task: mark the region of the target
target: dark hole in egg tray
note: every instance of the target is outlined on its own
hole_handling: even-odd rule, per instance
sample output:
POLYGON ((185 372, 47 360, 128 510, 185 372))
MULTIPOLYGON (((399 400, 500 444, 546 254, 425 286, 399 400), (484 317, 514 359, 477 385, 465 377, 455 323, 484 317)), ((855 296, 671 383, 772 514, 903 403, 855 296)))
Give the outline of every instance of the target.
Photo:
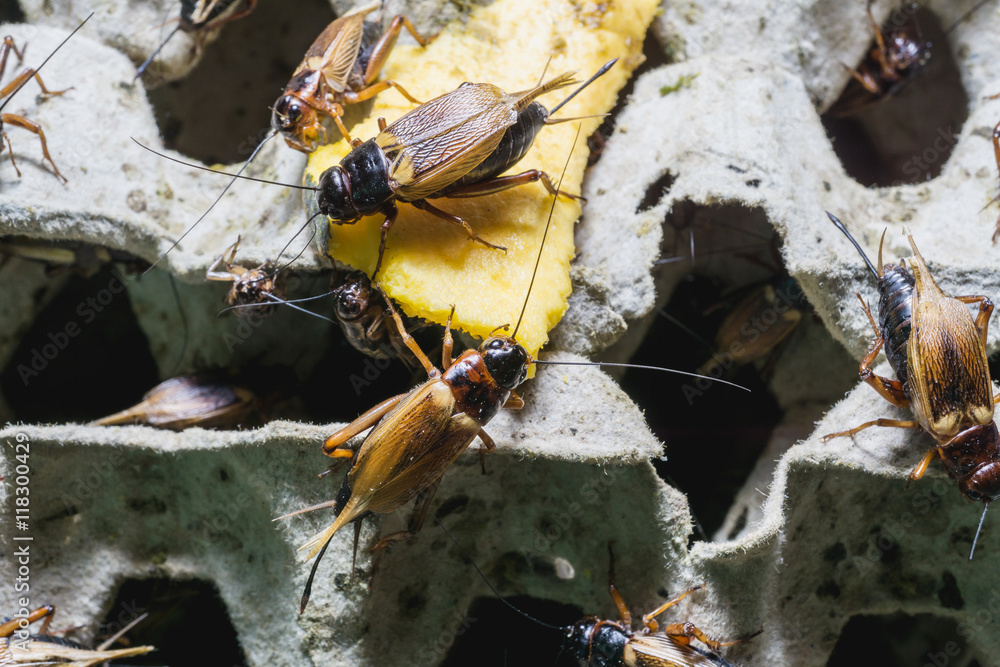
POLYGON ((24 23, 26 18, 17 0, 0 0, 0 24, 9 23, 24 23))
POLYGON ((960 73, 943 28, 935 15, 927 8, 919 8, 915 15, 924 39, 932 42, 931 57, 925 69, 908 82, 897 93, 871 105, 848 117, 836 118, 826 114, 821 119, 835 151, 849 175, 862 185, 880 187, 924 182, 938 176, 951 153, 968 114, 969 99, 962 82, 960 73))
POLYGON ((926 613, 911 615, 898 613, 887 615, 855 615, 846 623, 827 663, 827 667, 845 667, 858 664, 903 665, 961 665, 967 667, 977 663, 974 657, 978 652, 969 644, 965 634, 959 632, 958 625, 954 619, 926 613))
POLYGON ((126 580, 120 587, 102 625, 102 634, 112 635, 144 612, 150 615, 126 633, 130 645, 151 645, 157 647, 155 651, 146 655, 128 658, 126 663, 133 666, 186 667, 193 665, 211 665, 221 667, 242 667, 248 664, 237 639, 237 635, 224 605, 215 586, 208 581, 198 580, 179 581, 166 578, 153 578, 137 580, 126 580))
MULTIPOLYGON (((511 665, 527 667, 577 664, 566 655, 560 656, 562 633, 540 625, 513 610, 496 597, 482 597, 474 600, 465 615, 454 619, 452 628, 441 628, 442 640, 455 638, 440 663, 441 667, 464 667, 468 665, 483 667, 504 667, 511 665)), ((577 606, 526 596, 511 596, 504 599, 526 614, 552 625, 561 626, 571 625, 585 615, 577 606)))
MULTIPOLYGON (((720 384, 696 384, 696 379, 632 369, 624 374, 621 385, 645 412, 646 420, 655 435, 666 443, 667 460, 653 461, 660 477, 687 494, 692 512, 709 538, 721 525, 735 497, 783 415, 767 384, 767 377, 753 363, 726 371, 721 377, 749 388, 751 393, 720 384)), ((682 276, 668 301, 658 313, 631 362, 694 372, 712 357, 716 332, 729 310, 746 290, 783 274, 776 235, 762 210, 735 205, 699 206, 687 200, 675 202, 665 222, 663 255, 679 259, 660 268, 682 276), (692 239, 696 259, 690 258, 692 239)))
MULTIPOLYGON (((329 3, 318 0, 304 0, 296 3, 261 2, 249 16, 223 27, 217 40, 205 46, 201 61, 184 79, 149 90, 148 96, 166 146, 187 156, 209 164, 229 164, 245 160, 270 130, 270 108, 284 89, 304 54, 321 29, 335 18, 329 3)), ((156 64, 154 60, 151 76, 155 76, 156 64)))
POLYGON ((86 422, 117 411, 138 402, 143 394, 159 382, 156 365, 150 353, 147 340, 132 310, 126 290, 115 269, 107 267, 88 279, 74 277, 37 317, 0 375, 0 386, 18 420, 31 423, 86 422))

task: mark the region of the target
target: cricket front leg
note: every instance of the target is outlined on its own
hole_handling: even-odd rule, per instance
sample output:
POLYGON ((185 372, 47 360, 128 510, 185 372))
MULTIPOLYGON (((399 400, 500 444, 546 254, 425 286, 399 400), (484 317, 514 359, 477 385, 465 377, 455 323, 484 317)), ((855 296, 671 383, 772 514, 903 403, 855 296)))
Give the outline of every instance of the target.
POLYGON ((415 356, 424 368, 429 378, 439 377, 442 373, 435 368, 430 360, 413 337, 407 332, 401 317, 395 308, 390 298, 384 291, 381 286, 375 283, 375 286, 382 295, 385 302, 396 325, 398 331, 405 345, 415 356))
POLYGON ((202 29, 207 32, 215 30, 222 27, 227 24, 241 19, 253 12, 256 7, 258 0, 247 0, 247 6, 243 9, 235 12, 231 15, 219 18, 206 24, 202 29))
POLYGON ((664 633, 681 643, 686 645, 695 639, 699 640, 713 651, 717 653, 721 648, 745 642, 762 633, 762 629, 750 635, 731 641, 725 642, 713 639, 692 623, 686 622, 684 623, 674 623, 667 625, 664 629, 664 633))
POLYGON ((22 64, 27 43, 18 51, 12 36, 5 36, 0 47, 0 79, 5 72, 10 53, 12 53, 17 57, 18 65, 22 64))
POLYGON ((483 444, 479 449, 479 455, 481 466, 482 474, 486 475, 487 473, 485 465, 485 454, 494 452, 496 448, 495 441, 488 435, 484 429, 480 429, 478 436, 483 444))
POLYGON ((939 451, 936 446, 928 451, 910 474, 908 478, 907 487, 910 482, 919 480, 923 477, 931 462, 939 455, 939 451))
POLYGON ((704 583, 690 588, 674 598, 666 602, 656 609, 642 616, 642 621, 643 625, 649 632, 654 633, 658 631, 658 624, 655 620, 655 617, 661 614, 671 607, 677 604, 693 592, 704 588, 704 583))

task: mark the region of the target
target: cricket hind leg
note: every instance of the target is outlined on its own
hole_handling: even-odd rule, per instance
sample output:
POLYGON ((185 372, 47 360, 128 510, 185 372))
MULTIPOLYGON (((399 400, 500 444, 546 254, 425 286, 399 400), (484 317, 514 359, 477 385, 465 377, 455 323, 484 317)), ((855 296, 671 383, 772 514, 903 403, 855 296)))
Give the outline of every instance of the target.
POLYGON ((379 540, 369 551, 374 555, 370 577, 370 581, 374 580, 383 555, 394 543, 408 539, 416 535, 420 530, 441 480, 440 478, 417 495, 415 511, 411 514, 406 530, 400 531, 387 535, 379 540))
MULTIPOLYGON (((59 170, 51 156, 48 149, 45 134, 40 124, 18 115, 17 114, 4 114, 0 115, 0 124, 9 124, 26 130, 38 136, 41 144, 44 160, 47 160, 52 167, 57 177, 65 183, 68 182, 59 170)), ((3 137, 7 138, 8 146, 10 147, 10 139, 4 131, 3 137)), ((13 163, 13 151, 9 147, 10 153, 10 157, 13 163)), ((17 174, 20 175, 19 169, 17 174)))

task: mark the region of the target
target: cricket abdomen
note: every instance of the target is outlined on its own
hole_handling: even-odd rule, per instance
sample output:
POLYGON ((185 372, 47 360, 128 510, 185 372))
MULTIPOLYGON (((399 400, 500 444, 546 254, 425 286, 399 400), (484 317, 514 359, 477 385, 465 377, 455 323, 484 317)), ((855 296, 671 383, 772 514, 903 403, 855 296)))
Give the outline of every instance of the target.
POLYGON ((912 326, 912 298, 914 287, 914 276, 903 266, 890 264, 884 267, 884 272, 878 283, 879 295, 879 326, 883 337, 885 354, 898 379, 904 383, 904 392, 909 395, 907 380, 907 348, 912 326))

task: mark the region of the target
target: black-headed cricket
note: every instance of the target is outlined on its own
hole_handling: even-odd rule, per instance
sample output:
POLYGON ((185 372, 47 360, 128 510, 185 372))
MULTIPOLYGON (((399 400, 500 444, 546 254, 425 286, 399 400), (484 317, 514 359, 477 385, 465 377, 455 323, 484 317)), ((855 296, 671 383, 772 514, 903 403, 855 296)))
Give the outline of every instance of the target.
POLYGON ((726 647, 747 642, 760 634, 760 630, 735 640, 725 641, 714 639, 691 622, 669 623, 661 629, 656 618, 694 592, 704 589, 704 585, 693 586, 642 616, 642 628, 634 630, 631 613, 616 585, 613 547, 609 543, 609 591, 620 616, 619 622, 597 616, 587 616, 568 626, 557 626, 529 615, 500 595, 465 549, 436 517, 436 522, 467 557, 480 576, 500 601, 522 616, 539 625, 563 633, 560 655, 566 654, 581 667, 733 667, 718 652, 726 647), (705 648, 694 645, 694 641, 700 642, 705 648))
POLYGON ((383 214, 378 255, 371 279, 376 280, 385 250, 387 235, 398 215, 397 202, 408 203, 462 228, 470 240, 500 251, 506 250, 479 237, 464 219, 436 208, 426 200, 446 197, 459 198, 484 196, 539 180, 550 194, 581 198, 558 190, 547 173, 535 169, 500 177, 526 155, 539 131, 545 126, 576 119, 551 116, 617 62, 612 59, 550 111, 535 100, 538 96, 577 83, 572 72, 564 73, 529 89, 509 94, 490 83, 467 83, 418 107, 389 125, 379 118, 380 134, 365 142, 354 140, 352 149, 340 162, 321 173, 318 187, 284 184, 232 174, 190 164, 148 149, 166 159, 215 173, 316 192, 317 216, 326 215, 334 224, 352 224, 369 215, 383 214))
POLYGON ((390 312, 383 293, 374 287, 364 271, 338 269, 334 276, 332 292, 335 318, 345 337, 352 347, 370 357, 377 359, 400 358, 408 367, 415 368, 418 364, 417 359, 406 345, 402 334, 390 312))
POLYGON ((761 630, 732 641, 721 641, 710 637, 691 622, 676 622, 667 624, 661 629, 656 618, 694 592, 704 588, 702 584, 688 589, 642 617, 642 627, 637 631, 633 629, 631 614, 615 584, 613 552, 609 546, 610 561, 609 572, 609 587, 611 596, 620 615, 620 622, 589 615, 564 629, 563 650, 576 659, 581 667, 732 667, 719 653, 722 648, 746 642, 758 635, 761 630), (707 648, 701 648, 693 644, 696 639, 707 648))
MULTIPOLYGON (((326 131, 322 122, 323 118, 332 118, 343 136, 350 142, 351 138, 343 123, 344 105, 363 102, 392 86, 415 105, 420 103, 394 81, 376 81, 403 27, 421 44, 426 45, 430 40, 420 35, 405 16, 397 15, 379 37, 379 26, 363 19, 383 4, 379 1, 352 10, 329 24, 311 45, 283 92, 274 103, 271 119, 272 130, 255 148, 247 160, 211 205, 168 249, 167 254, 209 214, 237 179, 242 177, 243 172, 267 143, 280 133, 291 148, 308 153, 314 151, 320 143, 326 143, 326 131)), ((211 2, 213 11, 218 12, 219 1, 211 2)), ((139 74, 157 53, 154 52, 140 70, 139 74)), ((236 6, 238 1, 224 4, 236 6)))
POLYGON ((985 348, 989 321, 994 306, 990 299, 982 295, 952 297, 944 294, 931 275, 910 233, 906 234, 914 255, 909 262, 912 275, 901 265, 883 265, 881 244, 876 268, 836 216, 827 215, 850 240, 878 281, 880 297, 878 325, 872 316, 869 306, 858 296, 876 336, 860 367, 860 377, 892 405, 913 410, 914 420, 877 419, 843 432, 825 435, 822 440, 853 435, 871 426, 921 429, 933 437, 936 442, 910 474, 910 480, 920 480, 933 460, 940 457, 949 476, 957 481, 961 492, 970 500, 984 502, 983 519, 989 504, 1000 496, 1000 435, 994 420, 994 405, 1000 398, 994 397, 985 348), (870 369, 883 345, 897 379, 884 378, 870 369), (975 321, 965 304, 977 304, 979 309, 975 321))

